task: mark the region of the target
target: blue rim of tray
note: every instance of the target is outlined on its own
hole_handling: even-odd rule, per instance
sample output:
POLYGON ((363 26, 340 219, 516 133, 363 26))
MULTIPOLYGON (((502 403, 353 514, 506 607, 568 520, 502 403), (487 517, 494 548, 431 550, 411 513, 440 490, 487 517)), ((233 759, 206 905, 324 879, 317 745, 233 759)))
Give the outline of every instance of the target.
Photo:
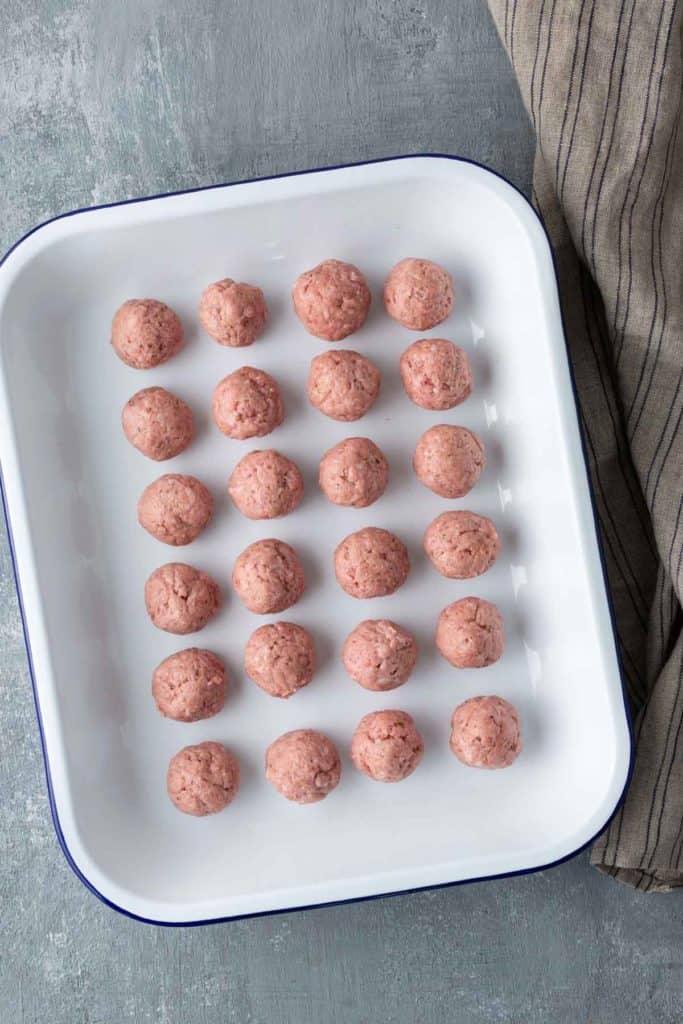
MULTIPOLYGON (((475 883, 532 874, 563 864, 588 848, 612 821, 622 804, 632 776, 634 757, 633 729, 617 637, 614 608, 608 582, 605 559, 584 435, 579 414, 578 395, 560 303, 563 335, 589 493, 603 581, 609 612, 613 641, 621 683, 622 697, 629 738, 629 765, 623 789, 612 811, 592 837, 574 850, 558 859, 533 867, 472 878, 337 900, 242 914, 188 921, 163 921, 144 917, 116 904, 101 893, 80 870, 69 849, 62 830, 56 805, 35 678, 31 648, 14 542, 5 494, 4 476, 0 465, 0 497, 9 543, 12 568, 16 587, 25 646, 39 730, 51 815, 58 841, 69 866, 83 885, 108 907, 129 918, 143 923, 166 927, 193 927, 343 905, 448 888, 475 883)), ((0 258, 0 268, 19 246, 35 233, 51 223, 95 210, 107 209, 165 198, 227 188, 235 185, 273 180, 411 159, 438 159, 473 165, 503 181, 522 197, 541 227, 548 243, 558 294, 559 284, 556 262, 549 236, 542 219, 522 191, 502 174, 473 159, 446 154, 417 152, 390 157, 315 168, 185 189, 76 209, 45 220, 28 231, 0 258)))

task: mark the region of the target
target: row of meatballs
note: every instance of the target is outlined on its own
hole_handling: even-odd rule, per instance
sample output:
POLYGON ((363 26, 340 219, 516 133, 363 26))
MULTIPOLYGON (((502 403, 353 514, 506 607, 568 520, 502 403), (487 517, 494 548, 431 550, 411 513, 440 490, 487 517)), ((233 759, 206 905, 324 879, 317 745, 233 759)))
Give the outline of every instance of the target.
MULTIPOLYGON (((304 478, 295 462, 274 449, 251 451, 238 462, 228 481, 228 493, 234 505, 244 515, 254 521, 285 517, 299 507, 304 495, 304 478)), ((161 476, 146 487, 138 503, 138 521, 152 536, 171 546, 184 546, 195 540, 208 524, 213 513, 213 498, 208 488, 194 476, 169 473, 161 476)), ((465 497, 479 478, 485 461, 483 445, 473 433, 465 428, 444 424, 430 428, 419 440, 413 458, 413 466, 419 480, 437 494, 449 498, 465 497)), ((332 504, 359 509, 369 507, 383 495, 389 481, 389 464, 382 450, 368 437, 352 437, 344 440, 325 453, 319 465, 318 482, 323 493, 332 504)))
MULTIPOLYGON (((209 650, 191 647, 170 655, 157 666, 152 676, 152 693, 160 714, 181 722, 197 722, 219 713, 224 706, 228 685, 227 672, 221 660, 209 650)), ((279 621, 258 627, 248 640, 244 653, 245 674, 269 696, 287 700, 314 679, 317 663, 315 647, 308 629, 291 622, 279 621)), ((395 622, 385 619, 367 619, 358 624, 346 639, 342 651, 342 662, 349 677, 364 689, 375 692, 387 692, 404 685, 412 675, 418 656, 417 642, 410 632, 395 622)), ((479 598, 470 596, 449 604, 440 614, 436 631, 436 648, 453 667, 460 669, 483 668, 500 659, 504 645, 503 622, 495 606, 479 598)))
MULTIPOLYGON (((347 535, 336 547, 333 560, 336 579, 347 594, 360 600, 391 595, 405 583, 411 567, 405 544, 393 533, 380 527, 367 527, 347 535)), ((295 605, 306 590, 304 569, 296 551, 285 542, 272 537, 251 543, 239 556, 233 565, 232 586, 245 607, 256 614, 277 614, 295 605)), ((201 630, 217 611, 221 602, 220 587, 209 574, 184 562, 169 562, 150 573, 145 585, 145 600, 148 613, 155 626, 172 634, 183 635, 201 630)), ((488 570, 498 555, 500 544, 495 527, 488 518, 465 510, 443 512, 426 529, 423 542, 425 552, 436 569, 448 579, 471 579, 488 570)))
MULTIPOLYGON (((324 733, 311 729, 300 729, 283 734, 267 748, 265 756, 265 776, 283 797, 299 804, 318 803, 337 787, 341 774, 341 763, 337 747, 324 733)), ((167 791, 172 802, 182 812, 197 816, 203 816, 221 811, 233 801, 239 789, 240 767, 236 755, 218 742, 207 741, 182 748, 171 760, 167 772, 167 791)), ((450 749, 461 762, 469 767, 489 769, 504 768, 512 764, 521 750, 519 720, 515 707, 497 695, 470 698, 456 708, 451 719, 450 749)), ((362 773, 375 781, 393 783, 404 780, 417 768, 424 754, 423 739, 412 717, 406 711, 387 709, 369 713, 362 718, 352 737, 350 755, 353 764, 362 773)))
MULTIPOLYGON (((283 423, 285 411, 280 387, 271 375, 255 367, 243 366, 223 378, 214 389, 212 404, 213 419, 223 434, 237 441, 266 436, 283 423)), ((361 418, 373 405, 380 391, 380 370, 365 356, 349 349, 319 354, 312 360, 307 385, 309 402, 326 416, 341 422, 352 422, 361 418)), ((413 343, 404 353, 400 363, 402 380, 408 396, 422 408, 444 411, 462 403, 472 391, 472 373, 468 357, 462 349, 445 339, 423 339, 413 343)), ((125 437, 143 454, 157 462, 172 458, 187 448, 194 436, 193 414, 188 405, 177 396, 158 386, 141 389, 127 403, 121 416, 125 437)))
MULTIPOLYGON (((363 327, 371 304, 371 293, 364 275, 355 265, 335 259, 328 259, 298 277, 292 289, 293 308, 309 334, 331 342, 341 340, 363 327)), ((182 349, 185 338, 182 324, 176 313, 166 304, 154 299, 132 299, 122 304, 113 318, 111 339, 114 350, 122 361, 135 369, 149 369, 164 363, 182 349)), ((410 329, 425 330, 435 327, 449 315, 453 306, 453 285, 448 271, 426 259, 408 258, 400 261, 389 273, 383 291, 384 304, 389 316, 410 329)), ((199 319, 204 330, 220 344, 231 347, 250 346, 264 330, 269 315, 264 293, 256 286, 226 278, 209 285, 202 294, 199 305, 199 319)))

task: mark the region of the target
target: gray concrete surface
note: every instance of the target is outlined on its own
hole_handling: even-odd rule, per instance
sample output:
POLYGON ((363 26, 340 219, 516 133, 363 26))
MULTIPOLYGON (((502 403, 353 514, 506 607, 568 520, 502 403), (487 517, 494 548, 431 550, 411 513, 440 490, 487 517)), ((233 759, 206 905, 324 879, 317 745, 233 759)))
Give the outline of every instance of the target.
MULTIPOLYGON (((120 1022, 281 1024, 470 1024, 679 1024, 683 1019, 683 905, 677 896, 643 897, 601 877, 589 867, 585 855, 536 876, 199 929, 167 930, 136 924, 100 905, 72 875, 58 847, 51 825, 7 543, 3 533, 0 552, 0 1024, 116 1024, 120 1022)), ((4 249, 37 221, 75 207, 232 179, 417 151, 457 152, 488 163, 528 189, 533 141, 507 64, 482 0, 62 0, 0 0, 0 249, 4 249)))

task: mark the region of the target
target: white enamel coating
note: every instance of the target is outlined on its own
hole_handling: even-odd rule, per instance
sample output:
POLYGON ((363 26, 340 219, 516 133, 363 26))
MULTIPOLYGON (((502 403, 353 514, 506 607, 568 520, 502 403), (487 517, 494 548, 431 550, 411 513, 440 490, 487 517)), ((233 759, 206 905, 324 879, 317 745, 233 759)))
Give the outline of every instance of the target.
POLYGON ((627 779, 630 743, 547 239, 530 206, 509 184, 476 165, 443 158, 414 158, 224 187, 85 212, 46 225, 20 243, 0 270, 0 438, 3 473, 51 784, 64 842, 77 869, 101 895, 127 912, 163 922, 191 922, 372 895, 540 867, 571 853, 595 835, 615 808, 627 779), (383 370, 382 395, 367 417, 354 424, 333 423, 307 406, 304 386, 310 359, 328 345, 305 334, 290 308, 289 291, 297 273, 330 256, 356 261, 370 279, 374 301, 367 325, 344 344, 368 354, 383 370), (243 677, 241 654, 250 632, 265 620, 244 610, 228 584, 234 558, 252 539, 277 535, 301 550, 310 583, 304 599, 282 617, 311 628, 319 648, 321 666, 313 684, 285 703, 268 697, 243 677), (383 311, 380 286, 392 263, 408 254, 429 257, 447 266, 457 284, 456 312, 430 335, 449 337, 470 352, 476 391, 461 408, 441 415, 418 409, 403 395, 398 372, 399 354, 418 336, 394 324, 383 311), (150 696, 150 671, 164 656, 189 644, 207 645, 226 659, 233 682, 224 712, 212 720, 186 726, 161 719, 150 696), (286 730, 305 726, 323 729, 337 742, 344 758, 341 785, 327 800, 304 808, 284 802, 265 781, 261 764, 267 743, 286 730), (202 821, 179 814, 165 796, 166 763, 178 747, 207 738, 222 740, 239 754, 244 772, 239 799, 225 812, 202 821), (518 705, 525 749, 513 768, 498 773, 467 770, 448 752, 449 714, 462 699, 496 692, 518 705), (184 639, 158 632, 146 619, 143 581, 153 567, 177 558, 213 572, 225 591, 224 609, 203 632, 184 639), (369 694, 347 679, 338 659, 347 631, 365 617, 391 617, 415 631, 422 650, 413 679, 391 694, 369 694), (413 564, 408 583, 393 597, 360 603, 342 593, 332 573, 332 549, 345 534, 364 525, 382 525, 407 542, 413 564), (176 551, 155 541, 136 524, 136 501, 145 484, 165 471, 194 472, 213 489, 216 521, 193 545, 176 551), (409 710, 425 737, 427 754, 415 775, 397 786, 378 785, 355 772, 346 754, 352 731, 363 713, 386 706, 409 710), (264 368, 282 383, 288 413, 284 425, 263 442, 233 442, 220 435, 209 419, 211 389, 221 377, 246 362, 264 368), (434 516, 450 507, 470 508, 493 517, 504 541, 500 561, 487 575, 465 584, 440 578, 421 552, 421 533, 434 516), (239 457, 258 446, 274 446, 299 462, 306 479, 306 499, 296 513, 279 522, 251 523, 227 501, 226 479, 239 457), (411 452, 423 429, 439 421, 462 423, 482 435, 490 458, 481 482, 467 498, 453 504, 430 493, 412 476, 411 452), (131 393, 152 383, 169 387, 191 402, 200 428, 196 443, 170 463, 152 464, 127 444, 120 429, 120 410, 131 393), (179 310, 189 339, 184 352, 160 369, 140 373, 121 364, 108 344, 111 315, 124 298, 156 296, 179 310), (431 637, 440 608, 469 592, 496 601, 505 616, 508 640, 503 660, 486 670, 457 672, 436 655, 431 637), (317 460, 331 445, 349 435, 371 436, 387 453, 392 473, 386 496, 367 511, 344 510, 327 504, 316 485, 317 460), (262 285, 272 313, 266 334, 249 350, 224 350, 201 332, 195 310, 205 284, 227 275, 262 285))

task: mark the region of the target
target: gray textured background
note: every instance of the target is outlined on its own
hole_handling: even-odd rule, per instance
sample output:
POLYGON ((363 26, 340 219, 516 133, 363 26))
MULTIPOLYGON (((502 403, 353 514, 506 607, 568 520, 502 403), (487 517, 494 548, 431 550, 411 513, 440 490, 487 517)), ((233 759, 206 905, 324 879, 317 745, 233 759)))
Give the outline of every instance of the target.
MULTIPOLYGON (((297 1024, 458 1022, 528 1024, 675 1024, 683 1021, 683 906, 676 896, 645 897, 619 887, 590 869, 585 856, 536 876, 199 929, 165 930, 133 923, 100 905, 69 872, 52 831, 7 543, 3 533, 0 555, 0 1024, 116 1024, 120 1022, 297 1024)), ((66 0, 0 0, 0 249, 4 250, 36 222, 71 208, 227 180, 417 151, 452 152, 485 161, 528 190, 533 142, 511 73, 482 0, 66 0)))

